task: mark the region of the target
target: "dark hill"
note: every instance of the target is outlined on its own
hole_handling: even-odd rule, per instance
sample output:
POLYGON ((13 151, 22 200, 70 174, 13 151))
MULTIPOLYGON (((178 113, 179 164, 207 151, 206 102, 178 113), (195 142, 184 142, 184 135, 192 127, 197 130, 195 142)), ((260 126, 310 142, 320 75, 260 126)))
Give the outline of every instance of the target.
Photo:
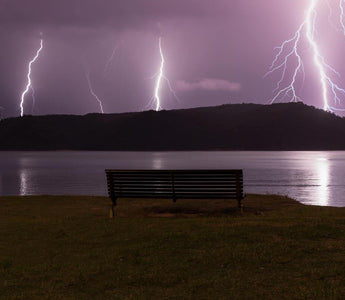
POLYGON ((158 112, 150 111, 135 113, 111 114, 89 114, 84 116, 64 115, 33 116, 5 119, 0 122, 0 150, 345 150, 345 119, 301 103, 267 105, 241 104, 158 112))

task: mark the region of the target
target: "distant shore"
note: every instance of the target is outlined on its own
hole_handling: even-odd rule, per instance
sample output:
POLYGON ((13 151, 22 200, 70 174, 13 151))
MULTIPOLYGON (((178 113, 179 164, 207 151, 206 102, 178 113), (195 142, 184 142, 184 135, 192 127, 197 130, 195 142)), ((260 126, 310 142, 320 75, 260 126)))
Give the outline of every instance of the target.
POLYGON ((244 104, 232 104, 210 107, 204 107, 176 110, 151 111, 111 114, 62 115, 27 116, 2 120, 0 124, 0 150, 49 151, 53 150, 106 151, 257 151, 318 151, 345 150, 345 119, 319 109, 299 103, 281 103, 272 105, 244 104))

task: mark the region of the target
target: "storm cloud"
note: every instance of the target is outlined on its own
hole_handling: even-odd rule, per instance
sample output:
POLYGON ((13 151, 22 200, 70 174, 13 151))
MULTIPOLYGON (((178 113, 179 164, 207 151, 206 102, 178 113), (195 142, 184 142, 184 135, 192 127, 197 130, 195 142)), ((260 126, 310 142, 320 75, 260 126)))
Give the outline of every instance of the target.
MULTIPOLYGON (((101 99, 106 113, 144 110, 150 108, 148 104, 152 98, 161 61, 157 40, 162 39, 162 48, 165 60, 164 75, 169 79, 170 85, 163 81, 160 91, 162 109, 173 109, 241 102, 268 103, 280 75, 278 71, 263 79, 276 53, 274 49, 285 39, 292 37, 305 12, 305 2, 298 0, 285 1, 267 0, 262 1, 246 0, 12 0, 0 0, 0 82, 2 115, 6 117, 20 115, 20 96, 25 87, 28 64, 36 52, 42 36, 44 43, 44 48, 32 69, 32 82, 35 92, 35 105, 30 90, 25 98, 24 114, 83 114, 100 111, 99 106, 88 86, 87 73, 95 93, 101 99), (169 88, 175 90, 180 101, 176 101, 169 88)), ((345 65, 341 60, 341 54, 345 48, 331 46, 339 43, 339 37, 335 38, 320 26, 318 30, 320 43, 324 41, 322 51, 327 54, 327 63, 336 67, 340 74, 345 74, 345 65)), ((306 60, 305 68, 306 74, 305 86, 300 95, 306 103, 321 107, 322 103, 312 60, 306 60)), ((328 7, 324 5, 326 21, 328 14, 328 7)))
MULTIPOLYGON (((218 16, 222 15, 225 16, 225 12, 229 10, 229 6, 228 1, 222 0, 215 1, 215 5, 210 6, 210 0, 176 0, 172 1, 162 0, 58 0, 0 0, 0 24, 3 26, 10 26, 18 28, 30 28, 50 26, 67 27, 106 27, 119 29, 130 28, 137 28, 169 19, 194 18, 218 16)), ((234 6, 237 1, 233 1, 234 6)))

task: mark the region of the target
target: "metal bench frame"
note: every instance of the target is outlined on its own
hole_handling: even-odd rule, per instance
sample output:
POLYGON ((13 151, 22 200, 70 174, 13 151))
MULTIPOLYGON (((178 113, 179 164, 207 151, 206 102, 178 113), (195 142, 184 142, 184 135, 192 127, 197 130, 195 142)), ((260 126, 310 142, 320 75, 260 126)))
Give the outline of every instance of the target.
POLYGON ((243 190, 243 174, 242 170, 113 170, 107 169, 106 172, 108 192, 110 198, 112 202, 111 212, 113 217, 115 214, 114 209, 117 203, 117 198, 148 198, 171 199, 175 202, 179 199, 237 199, 239 208, 243 207, 241 202, 244 197, 243 190))

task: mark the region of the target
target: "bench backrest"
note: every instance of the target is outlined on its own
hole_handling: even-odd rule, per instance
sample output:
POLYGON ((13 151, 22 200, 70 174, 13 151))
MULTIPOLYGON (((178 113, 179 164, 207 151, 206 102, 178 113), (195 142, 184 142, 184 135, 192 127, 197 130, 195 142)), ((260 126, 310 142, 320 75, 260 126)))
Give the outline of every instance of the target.
POLYGON ((243 174, 242 170, 106 170, 108 188, 109 196, 115 203, 117 198, 160 198, 185 199, 192 198, 196 199, 200 198, 235 199, 239 200, 243 199, 243 174))

